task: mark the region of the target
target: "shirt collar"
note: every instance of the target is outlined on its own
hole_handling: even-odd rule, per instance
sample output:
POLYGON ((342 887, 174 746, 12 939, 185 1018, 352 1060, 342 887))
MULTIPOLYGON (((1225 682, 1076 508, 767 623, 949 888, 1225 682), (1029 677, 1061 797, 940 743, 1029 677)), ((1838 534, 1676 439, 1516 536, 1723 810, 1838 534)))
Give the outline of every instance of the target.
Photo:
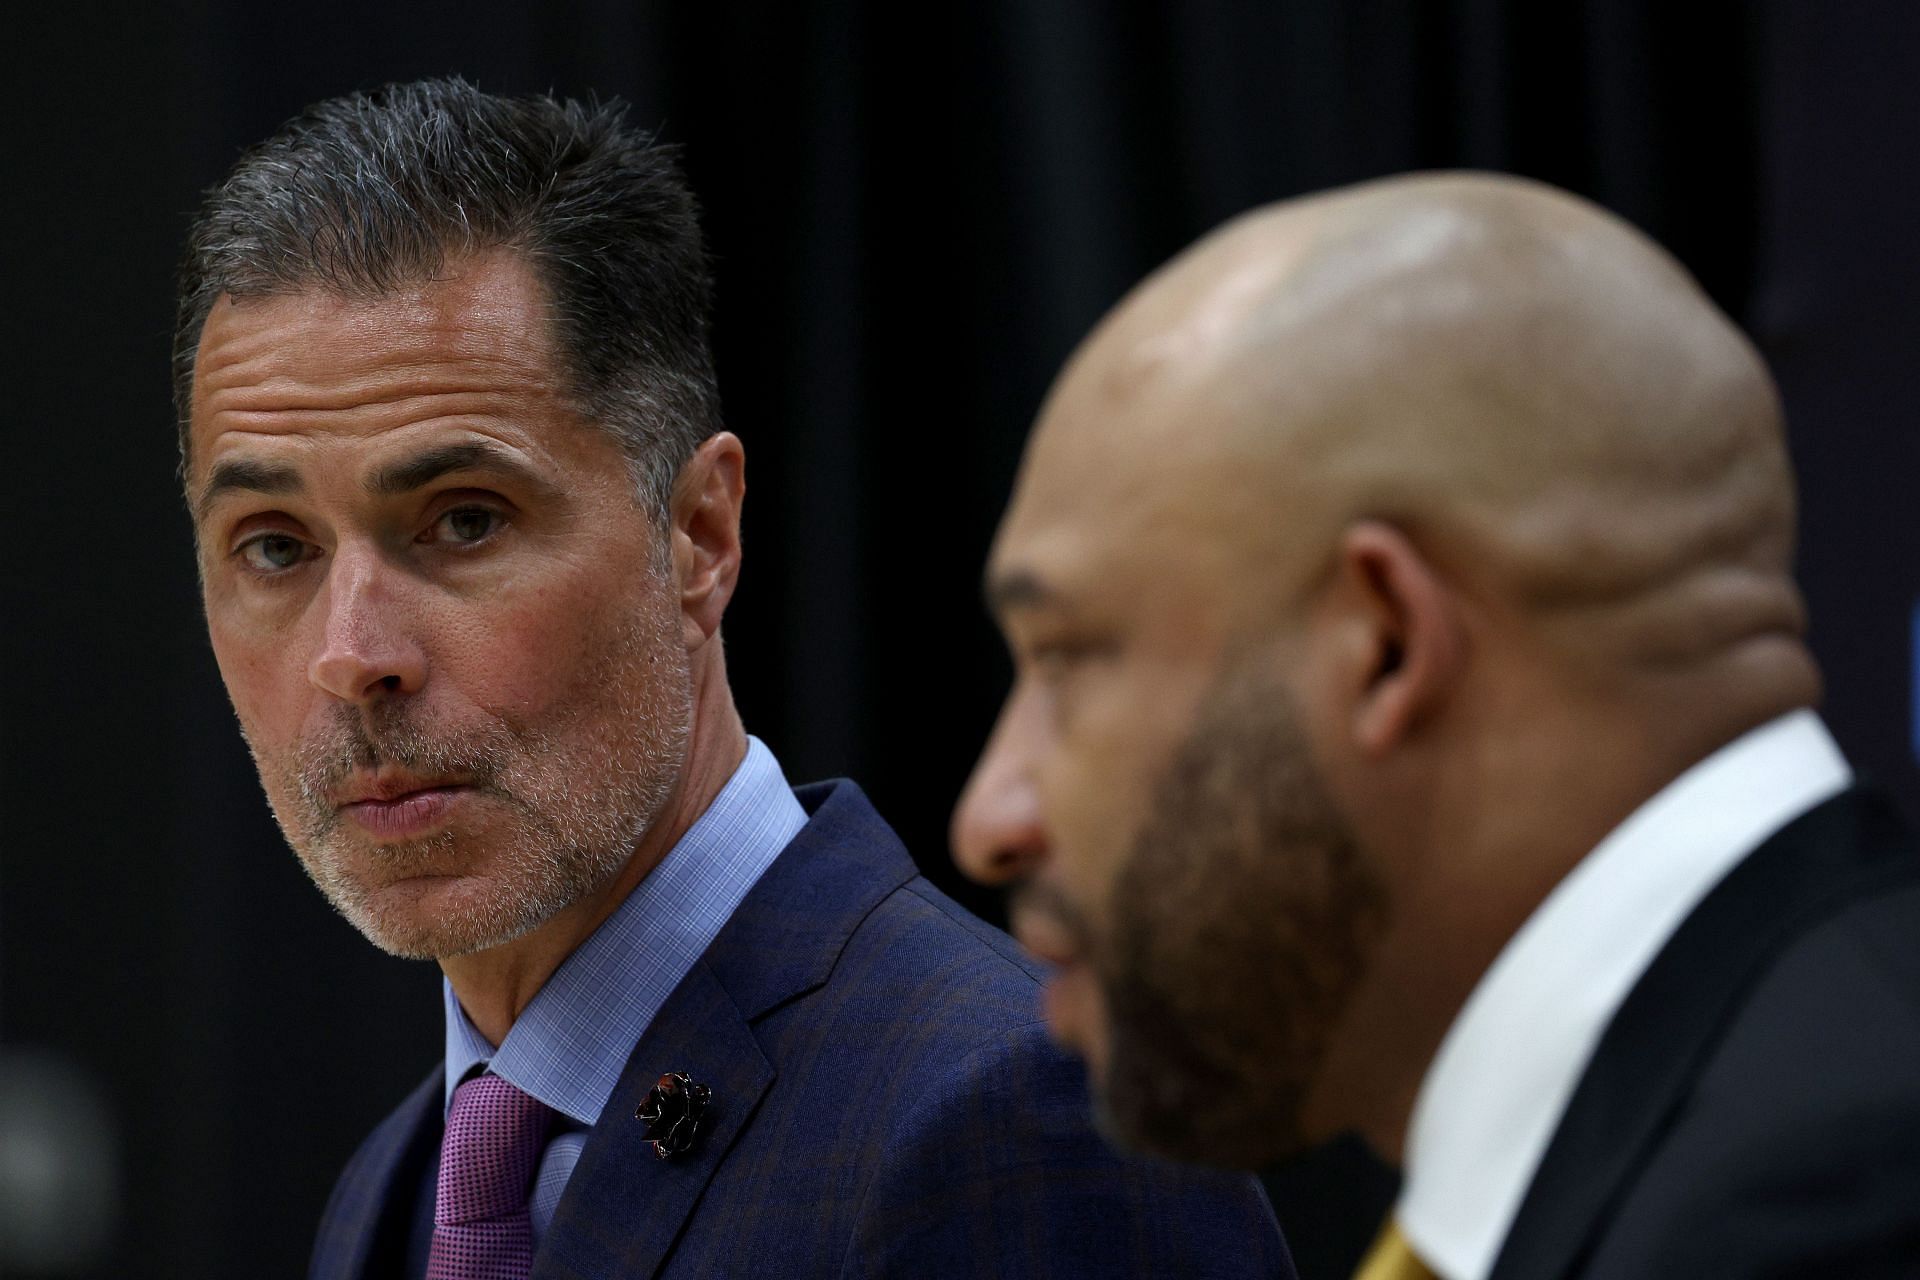
POLYGON ((746 757, 705 812, 607 920, 560 965, 516 1021, 497 1050, 472 1025, 444 979, 446 1102, 450 1107, 452 1090, 480 1064, 582 1125, 592 1126, 611 1095, 632 1051, 663 1002, 710 944, 742 898, 808 820, 771 752, 756 738, 749 737, 746 757))
POLYGON ((1631 814, 1560 882, 1501 951, 1456 1017, 1423 1081, 1409 1126, 1404 1185, 1395 1216, 1420 1257, 1444 1280, 1485 1280, 1566 1103, 1603 1031, 1638 979, 1685 917, 1727 872, 1782 825, 1847 787, 1852 773, 1823 724, 1812 711, 1797 711, 1757 728, 1695 765, 1631 814))

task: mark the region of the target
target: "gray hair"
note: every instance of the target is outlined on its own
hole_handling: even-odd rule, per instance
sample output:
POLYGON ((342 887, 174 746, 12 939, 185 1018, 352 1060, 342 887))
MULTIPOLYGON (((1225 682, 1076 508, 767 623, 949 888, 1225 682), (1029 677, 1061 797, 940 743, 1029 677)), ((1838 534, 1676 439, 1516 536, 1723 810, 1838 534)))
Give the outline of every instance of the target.
POLYGON ((490 95, 455 77, 392 85, 312 105, 242 157, 224 181, 210 190, 193 224, 181 273, 173 361, 183 474, 187 462, 194 363, 202 329, 216 300, 324 290, 344 298, 374 300, 435 277, 449 258, 503 246, 524 255, 549 294, 558 371, 578 409, 621 441, 640 499, 657 519, 665 519, 675 475, 721 421, 708 333, 712 286, 694 199, 676 163, 675 151, 625 123, 623 104, 490 95))

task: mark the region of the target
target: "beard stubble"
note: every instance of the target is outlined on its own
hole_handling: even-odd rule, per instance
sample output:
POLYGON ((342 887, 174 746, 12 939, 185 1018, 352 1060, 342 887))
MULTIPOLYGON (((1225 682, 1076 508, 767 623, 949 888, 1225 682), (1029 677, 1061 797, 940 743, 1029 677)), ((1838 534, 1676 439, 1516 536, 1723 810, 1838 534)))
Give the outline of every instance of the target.
POLYGON ((423 707, 401 698, 361 707, 338 703, 326 727, 291 753, 269 756, 249 743, 276 818, 307 873, 331 904, 377 947, 398 957, 436 959, 492 948, 524 935, 569 906, 602 889, 619 873, 678 785, 691 728, 691 676, 678 633, 678 614, 657 571, 634 614, 613 625, 602 651, 537 719, 520 720, 501 713, 455 728, 431 722, 423 707), (352 772, 393 766, 424 778, 461 778, 472 787, 474 800, 491 808, 484 842, 458 825, 416 840, 371 842, 342 817, 329 799, 352 772), (424 883, 410 879, 448 871, 466 876, 458 890, 443 890, 431 915, 422 906, 424 883))

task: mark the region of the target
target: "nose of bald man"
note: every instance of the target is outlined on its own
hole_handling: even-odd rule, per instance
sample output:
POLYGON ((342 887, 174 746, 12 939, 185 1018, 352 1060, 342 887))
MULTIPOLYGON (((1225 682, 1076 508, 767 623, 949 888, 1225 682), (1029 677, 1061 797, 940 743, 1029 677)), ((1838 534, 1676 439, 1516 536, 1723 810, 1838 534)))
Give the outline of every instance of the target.
POLYGON ((1033 783, 1028 738, 1019 698, 1007 704, 980 759, 959 800, 952 819, 950 838, 956 862, 964 873, 981 884, 998 887, 1014 884, 1035 872, 1045 858, 1047 849, 1038 794, 1033 783))

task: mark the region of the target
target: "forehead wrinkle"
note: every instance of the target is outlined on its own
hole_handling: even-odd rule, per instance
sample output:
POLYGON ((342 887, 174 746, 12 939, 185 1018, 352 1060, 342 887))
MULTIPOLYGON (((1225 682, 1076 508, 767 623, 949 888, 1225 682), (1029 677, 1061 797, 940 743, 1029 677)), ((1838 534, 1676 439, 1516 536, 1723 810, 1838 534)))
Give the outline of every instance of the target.
POLYGON ((357 397, 336 404, 314 403, 293 405, 255 406, 229 404, 210 406, 204 416, 217 438, 234 433, 266 436, 313 433, 328 430, 341 435, 373 435, 383 431, 448 422, 516 422, 524 420, 547 397, 502 391, 409 392, 388 397, 357 397))
POLYGON ((195 405, 232 395, 285 398, 290 407, 333 407, 362 400, 395 398, 370 395, 374 384, 406 395, 448 385, 465 391, 497 384, 524 394, 549 392, 554 376, 548 338, 550 309, 542 289, 484 288, 499 272, 479 269, 437 283, 435 288, 374 300, 349 300, 317 291, 244 299, 221 298, 203 329, 194 369, 195 405))
MULTIPOLYGON (((209 364, 196 375, 196 402, 210 413, 236 408, 332 409, 394 403, 408 398, 468 393, 497 394, 544 399, 553 393, 545 370, 538 362, 491 349, 455 353, 454 359, 438 353, 431 359, 410 358, 414 352, 382 352, 378 359, 345 351, 336 356, 310 349, 290 356, 284 337, 256 355, 242 355, 209 364)), ((217 358, 223 351, 202 352, 217 358)))
POLYGON ((195 452, 218 453, 226 436, 237 434, 267 437, 336 434, 362 438, 390 430, 430 426, 453 420, 485 436, 503 437, 511 445, 525 432, 515 428, 546 415, 559 397, 555 388, 523 360, 504 358, 389 362, 383 367, 346 371, 322 368, 320 379, 301 369, 269 369, 269 376, 248 378, 239 361, 227 361, 228 375, 197 381, 194 419, 201 437, 211 436, 210 444, 195 452))

